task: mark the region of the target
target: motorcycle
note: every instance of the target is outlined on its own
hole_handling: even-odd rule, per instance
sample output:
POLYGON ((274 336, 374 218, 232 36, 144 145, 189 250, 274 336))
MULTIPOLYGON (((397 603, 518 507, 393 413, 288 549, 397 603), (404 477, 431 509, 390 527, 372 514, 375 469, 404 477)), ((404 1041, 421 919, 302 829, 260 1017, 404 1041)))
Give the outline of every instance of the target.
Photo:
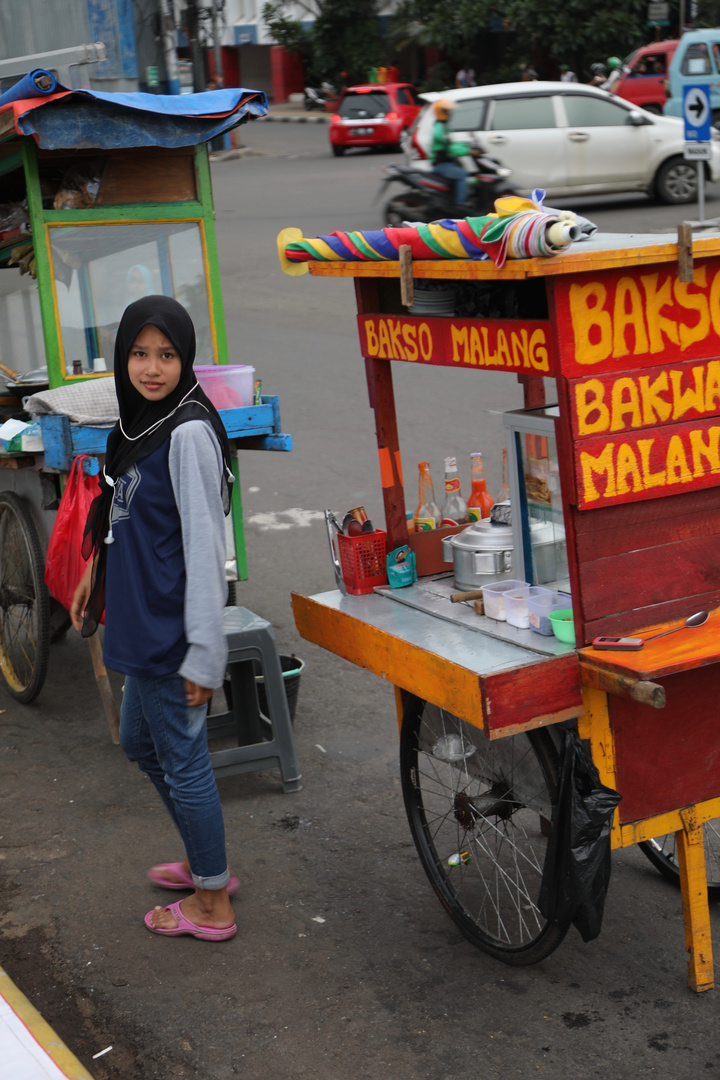
POLYGON ((309 86, 305 87, 304 107, 306 111, 311 111, 317 109, 321 111, 325 111, 326 102, 332 100, 337 96, 332 86, 325 81, 319 88, 309 86))
POLYGON ((502 166, 499 162, 476 149, 473 156, 476 172, 469 175, 467 202, 466 207, 456 207, 454 201, 454 182, 446 177, 437 173, 424 171, 416 167, 392 164, 385 167, 386 176, 381 184, 376 200, 382 198, 388 186, 393 183, 401 183, 407 190, 390 198, 384 209, 384 223, 388 226, 399 226, 405 221, 420 221, 426 223, 440 219, 483 215, 493 210, 495 201, 498 197, 516 194, 516 190, 509 180, 511 170, 502 166))

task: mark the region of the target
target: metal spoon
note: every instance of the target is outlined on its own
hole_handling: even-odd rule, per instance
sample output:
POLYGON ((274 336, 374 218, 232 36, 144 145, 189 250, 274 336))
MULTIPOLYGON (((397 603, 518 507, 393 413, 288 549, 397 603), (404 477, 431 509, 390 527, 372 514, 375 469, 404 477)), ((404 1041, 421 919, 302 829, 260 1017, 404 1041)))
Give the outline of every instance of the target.
POLYGON ((644 639, 646 642, 685 628, 699 627, 707 621, 709 617, 708 611, 702 611, 688 617, 685 623, 679 626, 644 639))

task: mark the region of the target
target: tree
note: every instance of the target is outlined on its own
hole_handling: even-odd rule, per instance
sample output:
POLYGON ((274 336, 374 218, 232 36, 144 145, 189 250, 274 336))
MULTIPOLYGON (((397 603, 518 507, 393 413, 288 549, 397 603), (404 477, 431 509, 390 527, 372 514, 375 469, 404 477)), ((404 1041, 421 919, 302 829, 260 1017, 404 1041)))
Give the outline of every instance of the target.
POLYGON ((647 0, 625 0, 621 5, 614 0, 549 0, 509 0, 505 11, 519 48, 529 53, 540 51, 556 64, 567 62, 577 71, 587 70, 592 62, 604 60, 613 55, 624 57, 634 48, 643 44, 647 36, 646 20, 647 0))
POLYGON ((289 50, 298 52, 303 56, 308 80, 319 81, 326 79, 338 85, 342 82, 363 82, 367 80, 368 69, 382 62, 383 57, 378 20, 378 0, 317 0, 315 17, 310 29, 305 29, 300 21, 285 17, 283 0, 265 4, 263 16, 275 41, 289 50))

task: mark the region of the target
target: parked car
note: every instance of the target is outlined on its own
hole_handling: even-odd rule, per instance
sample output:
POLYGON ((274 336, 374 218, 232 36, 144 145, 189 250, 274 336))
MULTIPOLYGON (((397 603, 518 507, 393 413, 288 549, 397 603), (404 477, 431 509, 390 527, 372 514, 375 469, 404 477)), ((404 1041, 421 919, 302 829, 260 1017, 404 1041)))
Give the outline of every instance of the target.
POLYGON ((388 83, 353 86, 346 89, 341 96, 337 111, 330 117, 329 135, 332 152, 336 156, 341 156, 348 149, 355 147, 389 148, 399 149, 402 132, 411 126, 422 107, 422 103, 414 86, 408 83, 388 83))
POLYGON ((626 58, 622 77, 615 85, 612 92, 638 106, 657 115, 662 115, 666 97, 665 84, 669 67, 679 42, 676 38, 641 47, 626 58))
POLYGON ((712 122, 716 127, 720 126, 720 28, 686 31, 680 41, 669 68, 666 90, 667 99, 663 110, 664 116, 683 117, 683 88, 688 85, 703 84, 709 85, 712 111, 712 122))
MULTIPOLYGON (((536 187, 545 188, 549 198, 644 190, 667 203, 685 203, 697 199, 696 163, 683 160, 684 126, 678 118, 653 115, 606 91, 578 84, 536 81, 482 86, 421 95, 427 104, 415 122, 410 139, 411 153, 420 167, 432 168, 428 158, 434 119, 431 102, 442 96, 456 102, 449 121, 452 138, 464 141, 472 131, 485 151, 512 170, 513 183, 525 194, 536 187)), ((720 133, 715 132, 706 174, 712 180, 720 179, 720 133)))

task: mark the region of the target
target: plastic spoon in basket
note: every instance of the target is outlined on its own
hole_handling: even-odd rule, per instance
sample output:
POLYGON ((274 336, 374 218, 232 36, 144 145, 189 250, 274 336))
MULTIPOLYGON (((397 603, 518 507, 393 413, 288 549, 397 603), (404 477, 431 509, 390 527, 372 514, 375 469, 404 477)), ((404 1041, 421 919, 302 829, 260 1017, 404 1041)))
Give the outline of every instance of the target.
POLYGON ((702 611, 692 615, 686 619, 685 623, 679 626, 644 639, 647 642, 672 633, 685 628, 692 628, 701 626, 709 619, 709 611, 702 611))

